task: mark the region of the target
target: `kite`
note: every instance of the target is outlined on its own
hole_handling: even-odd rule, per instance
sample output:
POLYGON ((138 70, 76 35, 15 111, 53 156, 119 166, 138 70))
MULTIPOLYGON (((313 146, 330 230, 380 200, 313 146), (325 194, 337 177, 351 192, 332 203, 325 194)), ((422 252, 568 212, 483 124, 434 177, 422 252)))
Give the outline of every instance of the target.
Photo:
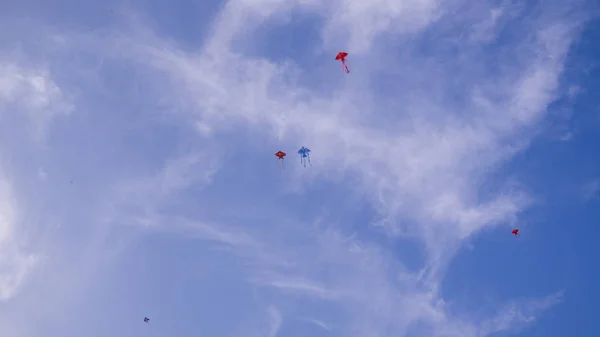
POLYGON ((145 317, 144 320, 145 323, 149 324, 149 318, 145 317))
POLYGON ((306 166, 307 161, 311 167, 312 165, 310 161, 310 154, 309 154, 311 150, 307 148, 303 147, 302 148, 298 150, 298 154, 300 154, 301 163, 305 164, 304 165, 305 168, 306 166))
POLYGON ((347 52, 339 52, 335 58, 335 60, 340 61, 342 69, 347 73, 351 72, 350 71, 348 68, 347 63, 346 56, 347 58, 348 54, 347 52))
POLYGON ((274 154, 279 158, 278 161, 281 169, 283 169, 283 160, 286 155, 286 153, 281 151, 278 151, 278 152, 274 154))
POLYGON ((516 236, 517 238, 519 235, 519 229, 513 229, 512 232, 512 234, 516 236))

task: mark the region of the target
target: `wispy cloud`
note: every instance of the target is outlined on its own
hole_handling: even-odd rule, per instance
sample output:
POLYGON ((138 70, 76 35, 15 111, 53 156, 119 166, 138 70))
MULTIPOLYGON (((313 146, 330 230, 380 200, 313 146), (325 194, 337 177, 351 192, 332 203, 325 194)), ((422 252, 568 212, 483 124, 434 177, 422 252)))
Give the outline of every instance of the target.
POLYGON ((521 301, 507 304, 497 316, 481 323, 479 327, 478 336, 487 336, 500 331, 511 330, 517 330, 522 328, 524 324, 530 323, 534 321, 541 311, 545 310, 561 301, 564 292, 558 292, 548 296, 546 298, 526 301, 521 301))
POLYGON ((582 195, 584 199, 584 200, 588 201, 597 198, 600 191, 600 180, 596 179, 588 182, 583 185, 581 189, 582 195))
POLYGON ((283 291, 287 291, 297 293, 302 293, 324 299, 337 297, 336 296, 335 292, 324 288, 323 286, 316 284, 312 281, 298 278, 293 278, 271 275, 269 275, 261 279, 259 278, 250 281, 251 282, 266 286, 274 287, 283 291))
POLYGON ((33 162, 34 158, 26 158, 32 154, 32 149, 43 147, 42 141, 54 116, 71 113, 72 105, 64 96, 61 90, 54 82, 45 68, 20 64, 5 56, 0 59, 0 118, 3 122, 1 127, 3 145, 1 151, 3 157, 0 161, 2 167, 0 174, 0 301, 6 301, 15 296, 24 281, 39 261, 39 257, 33 252, 27 239, 33 233, 28 233, 22 229, 31 227, 26 225, 33 218, 26 213, 31 209, 27 191, 21 186, 15 186, 17 182, 22 180, 14 163, 21 162, 33 162))
POLYGON ((330 332, 331 330, 331 328, 324 322, 313 318, 301 317, 297 318, 300 320, 302 320, 314 324, 330 332))
POLYGON ((277 334, 283 322, 283 319, 281 313, 273 306, 268 307, 268 311, 270 318, 270 329, 268 334, 267 337, 273 337, 277 336, 277 334))
POLYGON ((19 212, 14 198, 12 194, 12 187, 3 176, 0 180, 0 301, 6 301, 10 299, 15 295, 38 260, 37 256, 28 252, 23 246, 26 246, 19 230, 19 212))
POLYGON ((63 92, 51 78, 47 69, 36 67, 30 67, 7 61, 3 62, 0 58, 0 72, 3 74, 0 80, 0 110, 4 116, 10 113, 17 114, 21 113, 25 115, 30 124, 30 132, 34 132, 34 138, 40 140, 45 134, 47 125, 54 116, 68 114, 72 111, 73 107, 67 98, 65 98, 63 92))

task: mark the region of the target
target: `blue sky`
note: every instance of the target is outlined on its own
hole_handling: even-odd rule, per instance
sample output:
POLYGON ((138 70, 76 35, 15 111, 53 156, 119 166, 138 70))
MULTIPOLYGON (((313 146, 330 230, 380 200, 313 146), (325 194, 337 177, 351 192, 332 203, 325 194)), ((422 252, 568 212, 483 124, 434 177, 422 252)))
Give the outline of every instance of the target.
POLYGON ((0 325, 1 337, 132 336, 326 337, 330 336, 405 337, 596 336, 595 311, 598 303, 596 229, 600 215, 600 106, 595 94, 600 83, 598 6, 592 1, 486 1, 388 0, 354 1, 331 0, 129 1, 82 2, 69 0, 35 1, 4 3, 0 8, 0 325), (332 58, 341 50, 349 52, 350 74, 345 74, 332 58), (304 168, 295 153, 302 145, 312 149, 312 166, 304 168), (275 151, 286 150, 285 170, 278 170, 275 151), (509 234, 514 226, 522 229, 519 239, 509 234))

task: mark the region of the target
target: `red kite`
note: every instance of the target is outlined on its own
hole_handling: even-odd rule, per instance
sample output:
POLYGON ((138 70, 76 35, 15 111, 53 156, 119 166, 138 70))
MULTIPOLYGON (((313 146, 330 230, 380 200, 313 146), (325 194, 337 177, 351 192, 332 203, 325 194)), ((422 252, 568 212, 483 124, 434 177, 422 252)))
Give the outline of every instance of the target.
POLYGON ((283 169, 283 160, 286 155, 286 153, 281 151, 279 151, 274 155, 278 157, 278 162, 280 162, 280 168, 283 169))
POLYGON ((513 229, 512 232, 512 234, 518 237, 519 235, 519 229, 513 229))
POLYGON ((335 60, 340 61, 342 69, 345 70, 346 74, 350 72, 348 67, 346 58, 348 55, 348 53, 346 52, 339 52, 335 58, 335 60))

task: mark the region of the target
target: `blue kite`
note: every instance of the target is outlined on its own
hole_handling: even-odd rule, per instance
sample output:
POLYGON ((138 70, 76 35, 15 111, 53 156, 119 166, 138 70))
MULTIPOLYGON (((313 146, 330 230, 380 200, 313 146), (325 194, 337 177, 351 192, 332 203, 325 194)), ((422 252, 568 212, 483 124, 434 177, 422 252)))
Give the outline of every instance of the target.
POLYGON ((300 154, 301 163, 305 164, 304 165, 305 168, 306 166, 307 161, 311 167, 312 165, 310 161, 310 149, 303 147, 302 148, 298 150, 298 154, 300 154))
POLYGON ((144 320, 145 323, 149 324, 149 318, 145 317, 144 320))

